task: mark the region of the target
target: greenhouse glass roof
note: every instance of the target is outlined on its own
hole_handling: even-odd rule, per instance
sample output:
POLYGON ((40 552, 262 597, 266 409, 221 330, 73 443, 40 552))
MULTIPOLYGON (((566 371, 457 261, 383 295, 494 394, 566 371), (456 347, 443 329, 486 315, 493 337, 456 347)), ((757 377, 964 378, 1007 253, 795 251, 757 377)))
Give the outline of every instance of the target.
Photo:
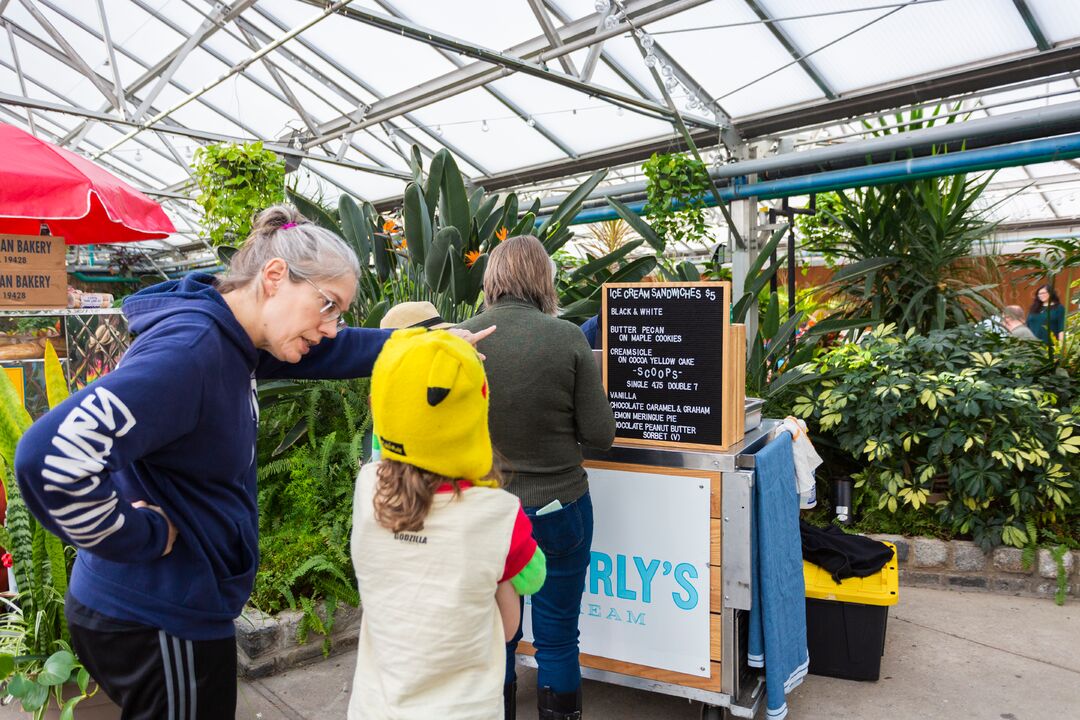
MULTIPOLYGON (((1080 100, 1080 10, 1074 0, 589 0, 352 0, 0 0, 7 42, 0 41, 0 118, 93 158, 163 203, 181 233, 145 247, 189 246, 197 241, 199 209, 193 204, 189 165, 195 148, 208 141, 261 139, 303 161, 291 178, 300 191, 332 201, 341 192, 392 205, 410 175, 407 154, 415 142, 426 156, 447 146, 476 186, 556 195, 596 167, 611 167, 607 184, 633 183, 649 153, 683 147, 675 124, 679 116, 709 160, 719 166, 757 148, 758 156, 863 141, 869 134, 861 119, 903 124, 892 112, 918 104, 961 122, 1080 100)), ((1071 160, 1000 170, 991 186, 997 214, 1006 222, 1068 226, 1080 220, 1080 163, 1071 160)))

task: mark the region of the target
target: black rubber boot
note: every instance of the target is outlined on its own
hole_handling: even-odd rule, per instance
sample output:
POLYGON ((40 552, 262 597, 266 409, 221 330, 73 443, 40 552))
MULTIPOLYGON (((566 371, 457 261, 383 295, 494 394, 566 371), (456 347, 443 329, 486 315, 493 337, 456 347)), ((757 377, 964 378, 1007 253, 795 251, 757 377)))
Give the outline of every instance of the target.
POLYGON ((574 693, 554 693, 550 687, 538 688, 538 707, 540 720, 582 720, 582 694, 580 686, 574 693))
POLYGON ((516 681, 504 684, 504 720, 516 720, 516 694, 517 684, 516 681))

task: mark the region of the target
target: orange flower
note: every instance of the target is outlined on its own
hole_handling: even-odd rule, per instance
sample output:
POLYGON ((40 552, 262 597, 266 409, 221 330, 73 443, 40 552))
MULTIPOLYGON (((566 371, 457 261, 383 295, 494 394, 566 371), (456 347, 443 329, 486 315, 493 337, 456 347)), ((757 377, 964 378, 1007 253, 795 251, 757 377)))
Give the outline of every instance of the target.
POLYGON ((397 230, 397 226, 396 222, 392 219, 388 219, 383 224, 382 228, 385 233, 392 233, 397 230))
POLYGON ((474 250, 466 253, 465 256, 465 262, 466 266, 471 268, 475 263, 482 253, 478 250, 474 250))
POLYGON ((500 227, 495 234, 497 238, 500 242, 505 240, 508 234, 508 229, 505 227, 500 227))
POLYGON ((400 245, 399 246, 404 249, 407 249, 408 245, 407 246, 407 241, 408 240, 403 237, 400 241, 400 245))

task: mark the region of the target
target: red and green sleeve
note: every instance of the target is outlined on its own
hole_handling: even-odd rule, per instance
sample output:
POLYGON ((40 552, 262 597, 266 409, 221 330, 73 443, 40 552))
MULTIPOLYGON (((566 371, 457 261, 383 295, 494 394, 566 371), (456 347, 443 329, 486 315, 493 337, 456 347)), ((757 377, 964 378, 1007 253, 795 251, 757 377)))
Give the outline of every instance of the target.
POLYGON ((503 576, 500 583, 509 580, 520 595, 534 595, 542 586, 546 578, 546 559, 532 535, 532 523, 519 505, 512 533, 510 545, 503 576))

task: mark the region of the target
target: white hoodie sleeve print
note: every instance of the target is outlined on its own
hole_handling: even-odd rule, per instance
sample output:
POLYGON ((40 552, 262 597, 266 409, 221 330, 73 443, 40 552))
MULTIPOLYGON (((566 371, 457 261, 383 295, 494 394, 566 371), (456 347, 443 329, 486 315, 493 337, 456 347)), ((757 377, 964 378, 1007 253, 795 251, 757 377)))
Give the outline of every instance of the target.
POLYGON ((194 429, 202 395, 202 377, 196 353, 182 343, 158 342, 132 348, 117 369, 76 393, 35 422, 20 441, 16 452, 15 475, 27 506, 43 526, 80 549, 87 549, 107 559, 120 562, 138 562, 161 556, 166 546, 168 531, 166 520, 154 510, 132 508, 131 503, 140 500, 157 505, 153 497, 124 497, 112 475, 194 429))

